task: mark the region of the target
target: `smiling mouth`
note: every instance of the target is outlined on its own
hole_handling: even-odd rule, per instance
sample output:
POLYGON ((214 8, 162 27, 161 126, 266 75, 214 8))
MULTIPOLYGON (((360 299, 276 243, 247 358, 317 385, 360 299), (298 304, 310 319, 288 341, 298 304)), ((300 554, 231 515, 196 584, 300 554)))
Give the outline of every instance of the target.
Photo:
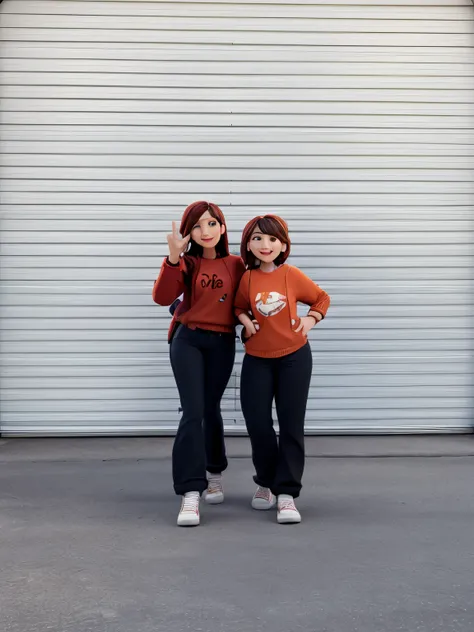
POLYGON ((263 250, 259 251, 260 254, 264 256, 266 256, 271 255, 273 251, 261 251, 263 250))
POLYGON ((211 241, 215 238, 210 237, 212 238, 202 238, 202 241, 207 242, 211 241))

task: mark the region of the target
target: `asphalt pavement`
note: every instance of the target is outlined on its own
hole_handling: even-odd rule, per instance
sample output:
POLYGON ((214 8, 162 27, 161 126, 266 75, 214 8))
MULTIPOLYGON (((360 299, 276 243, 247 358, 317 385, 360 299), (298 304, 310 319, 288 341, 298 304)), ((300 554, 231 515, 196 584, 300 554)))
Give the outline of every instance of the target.
POLYGON ((277 525, 275 512, 253 512, 249 504, 254 488, 247 439, 229 439, 230 466, 225 475, 226 502, 221 506, 203 506, 201 527, 184 529, 174 526, 180 501, 171 490, 170 439, 0 439, 0 630, 6 632, 474 632, 474 436, 445 437, 309 438, 303 493, 298 503, 304 521, 300 525, 277 525))

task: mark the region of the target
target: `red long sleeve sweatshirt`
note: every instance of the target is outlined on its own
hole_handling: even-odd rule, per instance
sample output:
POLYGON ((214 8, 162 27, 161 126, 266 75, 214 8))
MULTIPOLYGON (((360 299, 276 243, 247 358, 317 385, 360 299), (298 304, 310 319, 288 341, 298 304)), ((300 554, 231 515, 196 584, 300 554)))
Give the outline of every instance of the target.
POLYGON ((183 301, 175 313, 170 329, 170 336, 177 321, 192 329, 200 328, 220 332, 233 332, 236 324, 233 306, 234 298, 241 278, 245 269, 241 258, 233 255, 215 259, 206 259, 199 257, 186 256, 180 258, 179 264, 172 266, 165 257, 158 277, 154 284, 152 294, 153 300, 160 305, 171 305, 180 295, 184 294, 183 301))
POLYGON ((318 312, 324 319, 330 303, 330 296, 299 269, 285 263, 272 272, 266 273, 258 269, 246 271, 242 278, 234 303, 236 316, 246 313, 258 321, 259 330, 247 340, 245 347, 248 354, 260 357, 274 358, 284 356, 296 351, 306 343, 306 337, 300 332, 296 332, 300 320, 297 313, 297 302, 309 305, 310 312, 318 312))

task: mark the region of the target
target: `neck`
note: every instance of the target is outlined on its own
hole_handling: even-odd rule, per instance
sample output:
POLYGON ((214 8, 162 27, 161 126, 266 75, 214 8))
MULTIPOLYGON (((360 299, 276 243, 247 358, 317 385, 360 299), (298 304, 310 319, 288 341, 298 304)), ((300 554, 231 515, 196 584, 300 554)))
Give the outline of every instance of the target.
POLYGON ((203 252, 202 257, 205 259, 216 259, 217 256, 215 247, 213 248, 203 248, 203 252))
POLYGON ((273 271, 277 269, 278 265, 277 267, 274 262, 261 262, 259 267, 262 272, 268 273, 273 271))

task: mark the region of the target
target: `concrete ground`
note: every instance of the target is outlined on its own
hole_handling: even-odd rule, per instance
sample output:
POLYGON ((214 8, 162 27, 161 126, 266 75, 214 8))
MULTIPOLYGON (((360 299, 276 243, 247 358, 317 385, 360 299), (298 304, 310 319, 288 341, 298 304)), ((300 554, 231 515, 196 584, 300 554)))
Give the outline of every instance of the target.
POLYGON ((179 502, 170 489, 170 439, 0 439, 0 631, 10 632, 474 632, 474 436, 453 437, 310 438, 303 493, 298 505, 304 518, 301 525, 277 526, 274 512, 255 512, 248 506, 254 488, 247 440, 229 439, 230 466, 226 476, 226 502, 220 506, 203 506, 201 527, 183 530, 174 526, 179 502))

